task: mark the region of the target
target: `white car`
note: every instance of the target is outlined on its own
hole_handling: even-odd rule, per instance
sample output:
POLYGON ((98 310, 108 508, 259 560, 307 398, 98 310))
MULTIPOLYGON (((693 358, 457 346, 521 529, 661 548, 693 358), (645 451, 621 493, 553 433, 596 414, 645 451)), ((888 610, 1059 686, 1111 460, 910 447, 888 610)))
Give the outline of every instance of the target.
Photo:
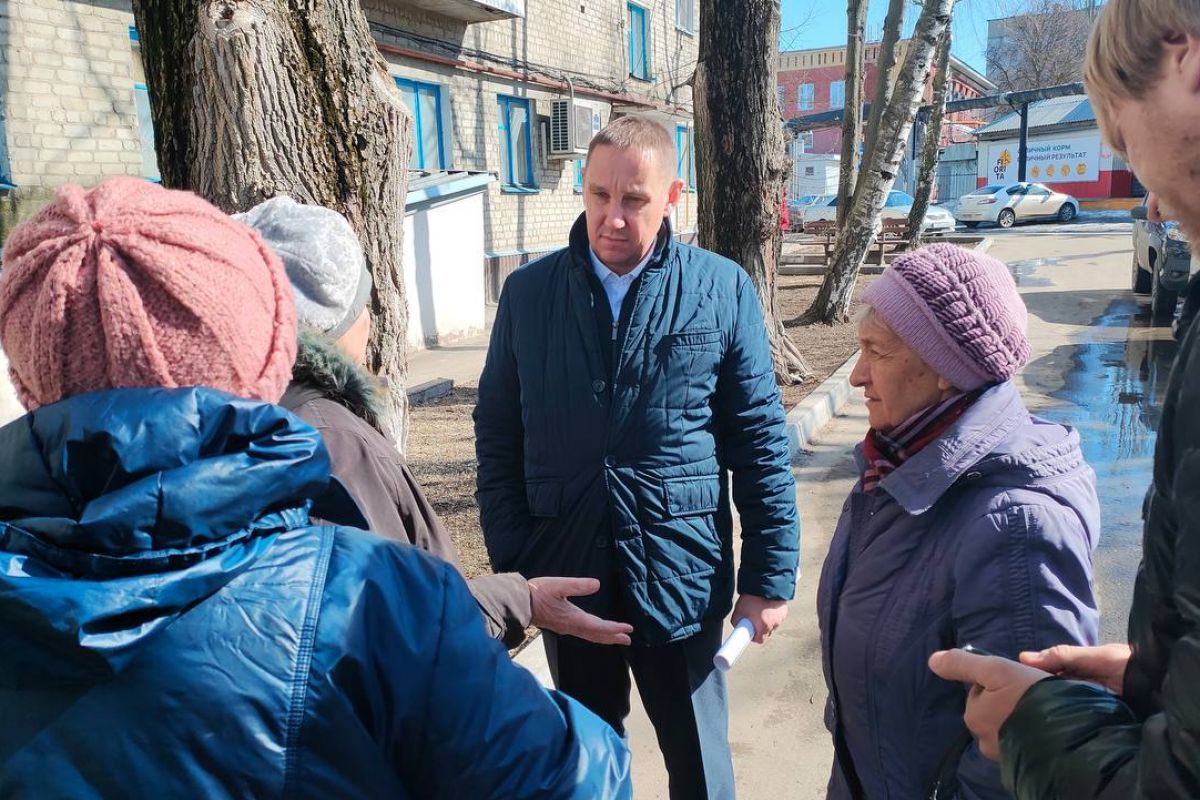
POLYGON ((1023 182, 1009 184, 995 184, 987 185, 961 198, 954 216, 968 227, 973 228, 984 222, 993 223, 1003 228, 1010 228, 1019 221, 1038 219, 1051 219, 1061 222, 1071 222, 1079 213, 1079 201, 1070 195, 1053 191, 1043 184, 1023 182))
MULTIPOLYGON (((954 231, 956 225, 954 216, 944 208, 932 205, 927 209, 923 222, 922 233, 941 233, 954 231)), ((892 190, 889 194, 882 212, 882 217, 886 219, 907 219, 915 199, 901 191, 892 190)), ((820 220, 831 221, 836 220, 837 208, 837 198, 834 194, 827 201, 805 208, 802 219, 806 223, 820 220)))

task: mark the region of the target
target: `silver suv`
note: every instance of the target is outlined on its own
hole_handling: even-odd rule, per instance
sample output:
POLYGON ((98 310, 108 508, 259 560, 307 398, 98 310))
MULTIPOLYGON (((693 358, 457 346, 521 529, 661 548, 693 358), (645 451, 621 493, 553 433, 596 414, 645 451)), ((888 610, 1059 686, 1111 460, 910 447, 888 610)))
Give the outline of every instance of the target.
POLYGON ((1186 287, 1190 273, 1191 255, 1187 236, 1175 221, 1158 222, 1148 221, 1147 200, 1143 198, 1142 203, 1130 211, 1133 221, 1132 237, 1133 249, 1132 272, 1132 288, 1135 294, 1150 294, 1152 318, 1158 322, 1170 322, 1174 316, 1179 293, 1186 287))

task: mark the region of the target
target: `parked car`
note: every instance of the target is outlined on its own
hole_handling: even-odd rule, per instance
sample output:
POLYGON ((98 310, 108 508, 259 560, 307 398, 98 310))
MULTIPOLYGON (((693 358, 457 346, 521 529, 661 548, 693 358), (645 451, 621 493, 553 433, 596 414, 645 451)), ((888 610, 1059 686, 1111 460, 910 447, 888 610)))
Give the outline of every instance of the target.
POLYGON ((1173 320, 1179 294, 1186 288, 1190 274, 1192 260, 1188 238, 1177 222, 1171 221, 1156 222, 1148 219, 1147 198, 1143 198, 1142 203, 1130 211, 1133 219, 1132 238, 1133 251, 1132 264, 1132 289, 1136 294, 1150 294, 1152 318, 1159 322, 1173 320))
POLYGON ((1037 219, 1053 219, 1063 223, 1075 219, 1079 212, 1079 201, 1071 195, 1053 191, 1040 183, 1019 182, 1008 184, 995 184, 987 185, 961 198, 954 217, 971 229, 985 222, 996 224, 1003 228, 1009 228, 1018 222, 1037 219))
MULTIPOLYGON (((954 216, 941 206, 929 206, 924 218, 922 228, 922 233, 936 233, 951 232, 956 228, 954 216)), ((886 219, 907 219, 916 200, 905 192, 893 190, 889 194, 881 215, 886 219)), ((806 209, 803 216, 804 223, 816 221, 831 221, 836 219, 837 207, 837 197, 833 194, 826 202, 813 205, 806 209)))
POLYGON ((805 195, 794 198, 789 198, 787 203, 789 214, 791 230, 801 230, 806 210, 817 204, 828 202, 830 195, 805 195))

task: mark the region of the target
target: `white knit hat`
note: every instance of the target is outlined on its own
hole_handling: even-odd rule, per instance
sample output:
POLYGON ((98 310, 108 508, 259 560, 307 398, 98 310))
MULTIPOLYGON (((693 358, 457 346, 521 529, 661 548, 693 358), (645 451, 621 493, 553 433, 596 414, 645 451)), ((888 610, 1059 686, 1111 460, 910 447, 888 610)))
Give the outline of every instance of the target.
POLYGON ((351 225, 341 214, 325 207, 301 204, 286 196, 276 196, 235 217, 258 232, 266 242, 281 258, 294 291, 297 317, 300 324, 317 330, 335 339, 340 338, 356 321, 369 299, 372 282, 360 241, 351 225))

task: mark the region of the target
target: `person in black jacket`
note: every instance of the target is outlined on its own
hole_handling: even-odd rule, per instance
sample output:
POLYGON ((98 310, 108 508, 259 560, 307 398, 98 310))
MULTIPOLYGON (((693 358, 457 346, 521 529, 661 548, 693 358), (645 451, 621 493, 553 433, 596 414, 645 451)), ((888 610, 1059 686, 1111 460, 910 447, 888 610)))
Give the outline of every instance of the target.
MULTIPOLYGON (((985 754, 1000 760, 1005 784, 1019 798, 1200 798, 1200 702, 1196 702, 1200 671, 1200 417, 1190 412, 1200 405, 1200 326, 1187 326, 1166 395, 1155 455, 1153 484, 1146 503, 1143 550, 1129 622, 1128 642, 1100 647, 1059 647, 1021 655, 1021 663, 956 650, 933 654, 930 667, 943 678, 972 683, 965 718, 985 754)), ((1195 242, 1200 239, 1200 5, 1196 0, 1112 0, 1103 8, 1092 35, 1085 71, 1089 93, 1106 141, 1130 164, 1167 213, 1179 221, 1195 242)))
POLYGON ((799 529, 787 434, 758 293, 745 269, 717 254, 675 242, 668 222, 680 195, 674 141, 658 121, 634 115, 615 120, 591 140, 584 172, 584 207, 569 235, 569 246, 515 271, 505 282, 480 383, 475 422, 481 524, 493 566, 500 571, 596 578, 601 592, 580 601, 588 611, 633 625, 631 647, 598 647, 571 637, 546 636, 547 658, 556 686, 592 708, 621 733, 630 710, 631 674, 664 753, 671 799, 734 797, 725 678, 713 665, 725 617, 749 621, 760 644, 783 623, 796 584, 799 529), (734 505, 740 522, 741 560, 734 565, 734 505))

